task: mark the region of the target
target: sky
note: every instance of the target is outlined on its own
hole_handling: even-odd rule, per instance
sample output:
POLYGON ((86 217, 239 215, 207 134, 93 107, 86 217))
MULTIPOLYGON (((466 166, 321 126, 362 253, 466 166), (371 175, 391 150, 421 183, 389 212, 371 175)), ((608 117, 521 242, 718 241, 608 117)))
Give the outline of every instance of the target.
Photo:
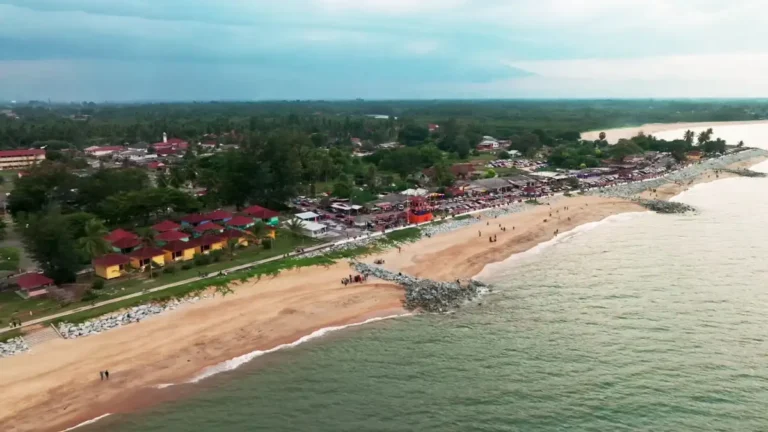
POLYGON ((106 101, 183 100, 525 98, 593 98, 768 97, 768 17, 762 0, 0 0, 0 100, 106 101))

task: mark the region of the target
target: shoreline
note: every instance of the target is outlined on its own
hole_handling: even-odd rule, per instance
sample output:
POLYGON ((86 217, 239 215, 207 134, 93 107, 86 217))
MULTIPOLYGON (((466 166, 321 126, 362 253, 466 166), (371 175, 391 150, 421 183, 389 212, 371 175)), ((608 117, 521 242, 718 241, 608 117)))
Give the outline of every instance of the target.
MULTIPOLYGON (((249 281, 234 287, 235 295, 205 300, 144 321, 85 338, 51 341, 35 348, 33 352, 0 360, 0 402, 15 411, 0 415, 0 423, 11 425, 8 431, 59 431, 103 418, 105 413, 116 414, 136 411, 198 391, 197 386, 182 386, 209 369, 258 351, 264 352, 246 360, 242 364, 282 346, 287 347, 322 336, 309 337, 328 328, 359 326, 369 320, 408 313, 401 306, 404 291, 394 284, 377 280, 343 287, 338 282, 350 272, 346 263, 339 263, 328 268, 317 267, 292 270, 269 280, 249 281), (115 377, 107 386, 99 382, 97 371, 108 368, 115 377), (167 383, 177 383, 163 390, 156 387, 167 383), (53 372, 65 370, 68 376, 60 377, 53 372)), ((481 222, 404 245, 401 252, 391 250, 360 260, 370 263, 375 259, 385 259, 383 267, 418 277, 449 281, 477 277, 486 267, 532 249, 555 238, 555 229, 563 234, 586 224, 598 222, 615 215, 646 210, 635 203, 622 199, 591 196, 557 197, 551 205, 540 205, 522 212, 493 218, 474 216, 481 222), (489 243, 487 235, 498 235, 498 243, 489 243), (506 226, 508 231, 500 231, 498 224, 506 226)), ((698 184, 733 176, 722 173, 718 179, 702 175, 687 185, 668 183, 664 193, 668 199, 698 184)), ((764 156, 732 164, 742 168, 767 160, 764 156)))
POLYGON ((711 127, 714 129, 720 126, 731 126, 761 124, 768 124, 768 120, 746 120, 742 121, 702 122, 661 123, 649 123, 638 126, 630 126, 615 128, 609 128, 602 130, 597 130, 585 131, 581 133, 583 140, 591 141, 598 140, 601 132, 606 132, 606 140, 610 143, 614 144, 621 139, 629 139, 635 136, 640 132, 651 135, 672 130, 683 129, 693 129, 703 127, 711 127))

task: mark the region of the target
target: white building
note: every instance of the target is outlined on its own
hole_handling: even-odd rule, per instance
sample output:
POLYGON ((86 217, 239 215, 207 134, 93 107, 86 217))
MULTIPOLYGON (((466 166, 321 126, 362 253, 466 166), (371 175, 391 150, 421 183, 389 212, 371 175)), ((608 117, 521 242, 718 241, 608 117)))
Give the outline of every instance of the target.
POLYGON ((309 237, 316 238, 321 236, 327 232, 328 228, 327 226, 319 223, 308 221, 302 221, 302 233, 309 237))
POLYGON ((296 217, 302 220, 302 221, 306 221, 317 222, 317 221, 320 217, 321 216, 313 212, 305 212, 303 213, 296 214, 296 217))

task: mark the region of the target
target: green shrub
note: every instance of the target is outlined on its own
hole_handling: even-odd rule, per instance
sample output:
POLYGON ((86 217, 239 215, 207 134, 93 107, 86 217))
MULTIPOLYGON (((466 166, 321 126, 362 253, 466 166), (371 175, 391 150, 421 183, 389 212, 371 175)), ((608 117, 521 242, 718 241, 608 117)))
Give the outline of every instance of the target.
POLYGON ((99 291, 103 289, 105 285, 105 281, 103 279, 97 278, 92 282, 91 289, 94 290, 99 291))
POLYGON ((220 262, 223 256, 224 252, 223 250, 214 250, 213 252, 212 250, 208 256, 210 257, 210 261, 216 263, 216 262, 220 262))
POLYGON ((86 291, 81 299, 81 301, 86 302, 94 301, 98 299, 98 297, 99 297, 97 292, 91 289, 90 289, 86 291))
POLYGON ((188 270, 192 268, 193 266, 193 265, 189 263, 185 263, 181 265, 181 269, 184 270, 188 270))
POLYGON ((262 240, 262 245, 265 250, 268 250, 272 248, 272 241, 274 241, 270 238, 266 238, 262 240))
POLYGON ((207 255, 200 254, 196 254, 193 260, 195 265, 198 266, 203 266, 207 265, 211 263, 211 257, 207 255))
POLYGON ((168 266, 163 269, 163 273, 166 274, 172 274, 176 273, 177 270, 175 266, 168 266))

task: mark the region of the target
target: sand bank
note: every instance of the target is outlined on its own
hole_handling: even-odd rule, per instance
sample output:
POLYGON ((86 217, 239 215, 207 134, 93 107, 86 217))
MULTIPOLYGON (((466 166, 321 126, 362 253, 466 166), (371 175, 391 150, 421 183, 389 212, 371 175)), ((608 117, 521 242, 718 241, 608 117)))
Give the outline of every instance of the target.
MULTIPOLYGON (((710 127, 716 130, 718 126, 732 126, 743 125, 766 124, 768 121, 764 120, 756 120, 753 121, 715 122, 674 123, 661 123, 645 124, 640 126, 601 130, 582 132, 582 139, 591 141, 599 139, 599 135, 602 131, 606 133, 606 140, 610 143, 615 143, 622 139, 628 139, 638 135, 641 132, 648 134, 654 134, 667 131, 681 129, 692 129, 704 127, 710 127)), ((680 137, 682 140, 682 133, 680 137)))

